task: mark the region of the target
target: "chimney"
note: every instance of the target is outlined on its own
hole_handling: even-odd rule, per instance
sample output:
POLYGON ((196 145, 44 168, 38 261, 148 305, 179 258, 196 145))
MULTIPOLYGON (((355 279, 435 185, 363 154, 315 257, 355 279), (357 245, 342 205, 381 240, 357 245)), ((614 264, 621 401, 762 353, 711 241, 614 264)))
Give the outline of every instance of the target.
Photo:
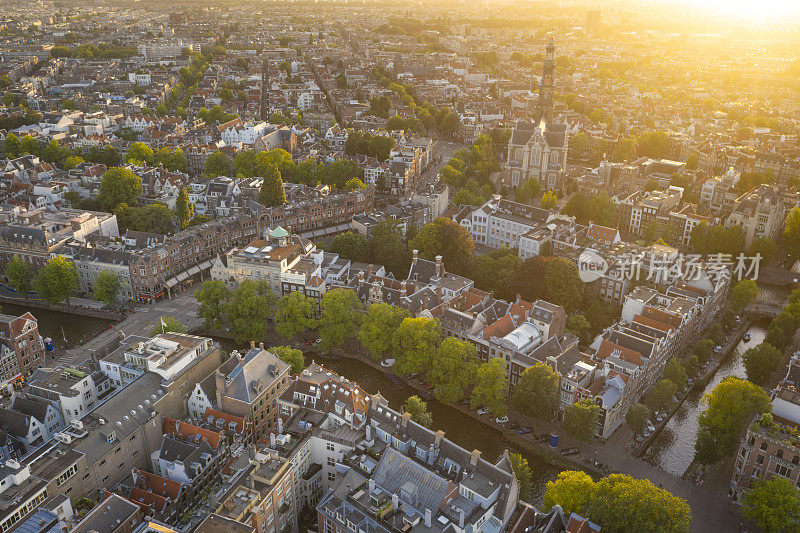
POLYGON ((279 434, 282 434, 283 432, 283 424, 282 419, 279 415, 277 424, 278 426, 278 430, 279 434))
POLYGON ((418 258, 418 250, 414 249, 412 252, 412 266, 415 265, 416 265, 418 258))
POLYGON ((264 350, 264 344, 263 342, 259 342, 259 348, 262 350, 264 350))
POLYGON ((373 479, 369 479, 368 484, 369 495, 370 494, 372 494, 374 492, 375 488, 375 482, 373 479))
POLYGON ((441 279, 442 275, 443 277, 444 271, 442 263, 442 256, 438 254, 435 258, 436 264, 436 277, 441 279))
POLYGON ((425 526, 429 528, 431 527, 432 515, 431 509, 427 508, 425 509, 424 520, 425 526))
POLYGON ((358 280, 359 286, 363 285, 363 284, 365 281, 364 271, 359 271, 358 278, 358 280))
POLYGON ((225 397, 227 392, 226 387, 226 376, 217 370, 215 373, 216 391, 216 404, 220 410, 223 405, 222 398, 225 397))
POLYGON ((251 341, 250 344, 251 349, 254 348, 255 348, 256 344, 255 346, 255 341, 251 341))
POLYGON ((476 466, 480 457, 481 453, 481 451, 476 449, 471 452, 470 457, 470 463, 468 463, 472 466, 476 466))
POLYGON ((441 444, 442 440, 445 434, 445 432, 441 430, 437 430, 434 435, 435 439, 434 442, 436 446, 442 445, 441 444))
POLYGON ((366 439, 367 441, 371 441, 372 440, 371 435, 371 427, 372 426, 368 425, 366 427, 366 439))
POLYGON ((273 447, 274 448, 276 444, 276 437, 274 433, 270 433, 270 441, 271 447, 273 447))
POLYGON ((399 507, 399 496, 395 493, 393 493, 392 496, 392 505, 394 510, 397 510, 399 507))
POLYGON ((402 419, 401 426, 405 428, 406 427, 407 427, 408 422, 411 418, 411 414, 405 411, 402 415, 402 419))
POLYGON ((407 284, 405 280, 402 280, 400 286, 401 295, 404 296, 408 295, 407 294, 407 284))
POLYGON ((370 398, 372 408, 376 408, 380 405, 386 405, 386 400, 378 393, 379 394, 372 395, 370 398))
POLYGON ((459 529, 463 529, 465 525, 465 513, 463 509, 459 509, 459 529))

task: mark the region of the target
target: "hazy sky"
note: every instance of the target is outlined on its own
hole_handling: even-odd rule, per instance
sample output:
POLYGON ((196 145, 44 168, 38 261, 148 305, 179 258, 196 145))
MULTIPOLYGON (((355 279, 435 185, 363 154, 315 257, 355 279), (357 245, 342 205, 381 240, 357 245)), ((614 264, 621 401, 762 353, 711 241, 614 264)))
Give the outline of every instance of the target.
POLYGON ((703 8, 723 16, 729 16, 756 22, 770 21, 775 22, 789 22, 800 18, 800 0, 676 0, 694 7, 703 8))

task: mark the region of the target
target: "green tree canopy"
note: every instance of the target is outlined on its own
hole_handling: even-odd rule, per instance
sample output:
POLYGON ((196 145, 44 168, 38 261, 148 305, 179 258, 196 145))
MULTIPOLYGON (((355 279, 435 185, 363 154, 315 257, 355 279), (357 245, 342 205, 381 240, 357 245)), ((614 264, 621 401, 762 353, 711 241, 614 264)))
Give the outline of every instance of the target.
POLYGON ((387 220, 377 224, 369 241, 369 256, 373 262, 384 265, 386 269, 398 276, 407 276, 410 259, 408 249, 404 242, 400 228, 397 221, 393 220, 387 220))
POLYGON ((173 316, 161 316, 158 322, 153 325, 150 331, 150 337, 163 333, 172 332, 182 333, 186 332, 186 328, 178 319, 173 316))
POLYGON ((135 205, 143 190, 141 178, 129 170, 123 167, 112 167, 103 174, 98 201, 102 209, 111 212, 115 211, 120 204, 135 205))
POLYGON ((33 275, 29 265, 20 256, 15 255, 12 260, 7 263, 5 273, 11 287, 15 289, 19 293, 24 296, 31 290, 33 275))
POLYGON ((736 283, 731 290, 731 303, 733 307, 737 312, 747 307, 755 301, 760 291, 756 282, 751 279, 745 279, 736 283))
POLYGON ((154 150, 145 144, 140 142, 136 142, 131 144, 126 154, 125 160, 128 161, 134 160, 143 162, 149 164, 154 161, 154 150))
POLYGON ((33 284, 36 291, 43 299, 52 305, 59 303, 70 298, 78 288, 78 274, 73 262, 69 261, 62 256, 56 255, 47 260, 47 261, 35 279, 33 284))
POLYGON ((687 381, 687 373, 682 363, 676 358, 671 358, 665 366, 664 373, 664 378, 675 384, 678 390, 683 389, 687 381))
POLYGON ((554 191, 548 189, 543 195, 540 202, 540 207, 543 209, 552 210, 557 208, 558 204, 558 199, 554 191))
POLYGON ((211 177, 223 176, 229 174, 232 159, 223 152, 218 150, 210 154, 206 162, 205 173, 211 177))
POLYGON ((551 419, 558 410, 559 404, 559 376, 547 363, 539 362, 523 371, 514 389, 511 400, 511 404, 514 410, 529 416, 545 419, 551 419))
POLYGON ((745 494, 742 504, 742 513, 745 518, 753 521, 766 532, 773 533, 795 530, 800 522, 800 489, 788 479, 776 476, 768 480, 758 480, 754 482, 751 491, 745 494))
POLYGON ((576 309, 583 299, 584 288, 584 284, 580 277, 575 263, 566 259, 558 257, 548 261, 544 271, 544 283, 546 287, 546 294, 547 300, 563 307, 568 311, 576 309))
POLYGON ((199 304, 198 312, 198 316, 203 319, 204 328, 209 331, 221 330, 224 327, 225 305, 230 296, 230 292, 224 282, 220 280, 209 280, 204 282, 201 288, 194 293, 195 298, 199 304))
POLYGON ((430 368, 435 353, 443 338, 443 333, 436 319, 428 317, 407 317, 401 323, 392 336, 392 349, 396 359, 396 367, 399 373, 406 374, 425 371, 430 368))
POLYGON ((699 429, 695 446, 697 460, 706 465, 714 463, 733 454, 738 443, 741 431, 753 415, 765 413, 771 410, 770 398, 763 389, 748 381, 728 376, 709 393, 705 394, 702 401, 706 408, 699 416, 699 429))
POLYGON ((405 309, 385 303, 377 303, 370 306, 361 324, 358 334, 359 341, 370 353, 374 359, 381 359, 391 346, 394 333, 409 315, 405 309))
POLYGON ((504 359, 500 357, 491 358, 488 362, 479 365, 476 377, 476 384, 473 390, 470 405, 471 409, 475 409, 484 405, 494 415, 500 417, 505 415, 507 411, 506 396, 508 387, 506 369, 506 363, 504 359))
POLYGON ((578 337, 580 341, 584 343, 588 342, 592 326, 586 317, 582 314, 576 313, 567 318, 567 331, 578 337))
POLYGON ((295 291, 283 296, 278 300, 275 318, 276 323, 275 330, 282 337, 288 339, 295 337, 303 332, 316 327, 317 322, 316 318, 317 310, 317 305, 316 301, 308 297, 303 293, 298 291, 295 291))
POLYGON ((291 374, 299 374, 306 368, 304 355, 302 351, 288 346, 274 346, 268 349, 283 361, 287 363, 291 366, 291 374))
POLYGON ((259 193, 259 201, 263 206, 271 207, 283 205, 286 201, 286 198, 283 181, 279 170, 277 164, 272 164, 268 168, 263 180, 259 193))
POLYGON ((514 473, 519 483, 520 487, 519 495, 522 500, 527 501, 531 494, 532 481, 532 474, 527 460, 520 453, 512 453, 508 455, 514 473))
POLYGON ((568 435, 574 438, 588 442, 593 438, 599 417, 599 406, 588 400, 582 400, 566 407, 563 426, 568 435))
POLYGON ((180 189, 176 202, 176 211, 181 230, 187 228, 194 217, 194 206, 189 198, 187 189, 185 186, 180 189))
POLYGON ((418 250, 421 257, 432 261, 436 256, 441 255, 448 270, 462 273, 467 271, 474 248, 474 242, 466 229, 453 220, 440 217, 425 225, 409 243, 410 248, 418 250))
POLYGON ((468 388, 474 384, 477 370, 477 348, 473 343, 452 337, 446 337, 435 351, 427 380, 435 387, 435 395, 438 400, 444 402, 456 402, 463 398, 468 388))
POLYGON ((667 379, 665 379, 656 383, 651 389, 647 396, 646 401, 647 406, 653 411, 665 410, 672 405, 673 398, 677 392, 677 385, 673 382, 667 379))
POLYGON ((655 531, 688 532, 691 520, 691 510, 685 501, 664 490, 658 488, 650 481, 637 479, 621 474, 613 474, 595 482, 586 472, 562 471, 555 481, 548 482, 544 497, 544 506, 549 508, 556 504, 561 506, 566 515, 573 513, 589 517, 605 531, 655 531))
POLYGON ((782 242, 783 247, 788 254, 795 260, 800 258, 800 207, 794 207, 789 214, 786 220, 784 230, 782 242))
POLYGON ((117 297, 121 286, 119 276, 114 272, 108 269, 104 269, 95 277, 94 284, 94 298, 110 307, 116 303, 117 297))
POLYGON ((782 353, 778 348, 765 341, 745 351, 743 355, 743 360, 748 380, 759 385, 766 385, 773 374, 777 370, 782 358, 782 353))
POLYGON ((368 248, 368 239, 361 234, 348 231, 335 236, 329 248, 330 252, 339 254, 343 258, 356 262, 362 262, 366 260, 368 248))
POLYGON ((425 401, 421 400, 418 396, 412 395, 407 398, 402 408, 403 412, 409 413, 413 421, 424 427, 429 428, 433 422, 432 416, 425 401))
POLYGON ((640 435, 644 432, 649 415, 649 409, 640 403, 636 403, 629 407, 625 418, 628 425, 635 434, 640 435))
POLYGON ((754 258, 757 254, 761 256, 761 266, 770 265, 777 255, 777 245, 773 240, 766 238, 755 238, 752 242, 748 251, 748 255, 754 258))
POLYGON ((361 313, 362 305, 354 291, 347 289, 335 289, 325 293, 322 300, 322 312, 319 322, 319 330, 321 342, 320 346, 321 350, 326 351, 343 342, 345 338, 356 335, 361 319, 361 313))
POLYGON ((233 333, 235 339, 240 342, 253 341, 260 341, 265 336, 267 320, 273 313, 276 299, 270 288, 269 283, 264 281, 257 281, 246 279, 232 292, 224 307, 231 333, 233 333))

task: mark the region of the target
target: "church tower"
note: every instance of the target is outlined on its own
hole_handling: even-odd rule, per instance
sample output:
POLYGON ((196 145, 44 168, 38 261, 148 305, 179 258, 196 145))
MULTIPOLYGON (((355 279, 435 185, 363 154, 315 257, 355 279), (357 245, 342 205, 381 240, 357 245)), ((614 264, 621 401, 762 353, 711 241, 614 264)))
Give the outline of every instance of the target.
POLYGON ((547 122, 552 122, 553 100, 553 90, 555 66, 555 38, 553 33, 547 34, 547 43, 543 65, 541 81, 539 88, 539 98, 537 106, 536 121, 541 122, 543 118, 547 122))

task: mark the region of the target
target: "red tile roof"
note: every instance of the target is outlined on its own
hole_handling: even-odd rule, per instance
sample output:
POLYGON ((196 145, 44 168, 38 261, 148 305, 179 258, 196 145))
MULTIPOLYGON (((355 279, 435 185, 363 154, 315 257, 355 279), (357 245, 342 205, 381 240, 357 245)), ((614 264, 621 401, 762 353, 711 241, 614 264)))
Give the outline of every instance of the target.
POLYGON ((169 434, 178 435, 185 439, 192 438, 193 443, 195 435, 201 435, 215 451, 218 449, 221 438, 219 433, 184 422, 167 417, 165 417, 162 426, 162 432, 165 436, 169 434))
POLYGON ((618 357, 623 360, 630 362, 637 365, 641 365, 641 354, 631 349, 618 345, 607 340, 603 340, 597 351, 596 356, 598 359, 605 360, 616 351, 618 352, 618 357))
POLYGON ((598 241, 609 242, 613 242, 615 238, 616 234, 616 230, 608 227, 592 224, 587 233, 587 237, 594 240, 598 241))
POLYGON ((169 497, 175 500, 181 495, 182 483, 168 479, 146 471, 138 470, 135 473, 140 476, 141 484, 137 483, 140 489, 145 490, 164 497, 169 497))
POLYGON ((205 421, 210 424, 216 424, 216 420, 223 419, 225 420, 225 430, 229 429, 231 423, 235 423, 235 433, 240 434, 244 433, 244 418, 233 415, 211 408, 207 408, 205 414, 205 421))
POLYGON ((665 332, 675 329, 671 325, 649 317, 638 315, 634 318, 634 322, 665 332))
POLYGON ((494 323, 487 326, 483 329, 483 338, 488 339, 491 337, 503 337, 515 329, 515 327, 510 314, 506 314, 506 315, 494 322, 494 323))

